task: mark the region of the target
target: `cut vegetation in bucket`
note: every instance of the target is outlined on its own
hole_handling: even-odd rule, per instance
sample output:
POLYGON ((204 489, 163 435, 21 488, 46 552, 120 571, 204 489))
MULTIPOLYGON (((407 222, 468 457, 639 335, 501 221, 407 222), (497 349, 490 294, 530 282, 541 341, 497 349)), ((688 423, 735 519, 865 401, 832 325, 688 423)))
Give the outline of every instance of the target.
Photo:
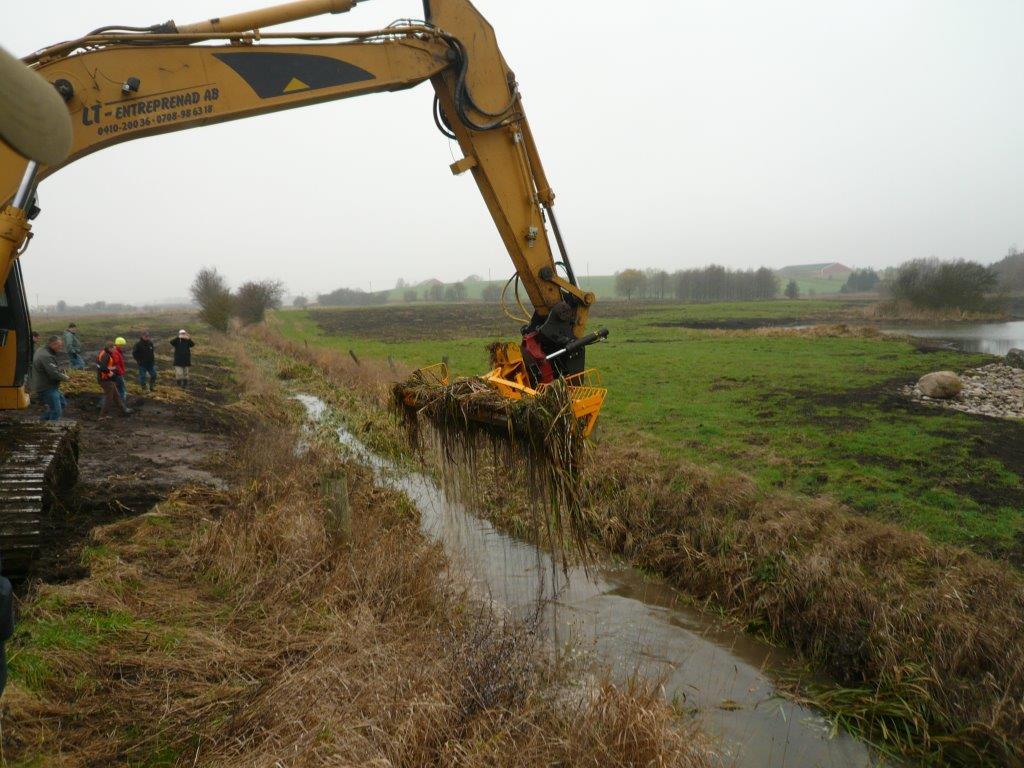
POLYGON ((582 472, 587 452, 583 423, 574 416, 570 388, 558 380, 534 397, 512 400, 504 397, 479 378, 461 378, 449 383, 433 379, 428 369, 414 372, 408 380, 394 387, 394 401, 406 422, 411 443, 419 450, 431 444, 438 455, 446 488, 462 499, 474 500, 487 490, 480 485, 485 475, 477 469, 484 463, 495 462, 526 485, 533 515, 541 521, 549 546, 565 555, 572 550, 587 558, 589 524, 583 497, 582 472))

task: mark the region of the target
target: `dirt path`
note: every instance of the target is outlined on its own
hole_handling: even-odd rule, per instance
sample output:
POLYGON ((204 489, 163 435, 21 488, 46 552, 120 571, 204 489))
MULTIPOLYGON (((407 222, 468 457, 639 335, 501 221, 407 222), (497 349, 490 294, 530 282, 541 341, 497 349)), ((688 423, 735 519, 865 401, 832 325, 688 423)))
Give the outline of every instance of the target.
MULTIPOLYGON (((78 421, 80 432, 79 482, 72 493, 53 511, 45 529, 43 546, 27 580, 54 583, 82 578, 86 572, 81 556, 92 527, 143 513, 186 483, 201 483, 220 487, 225 483, 218 474, 217 458, 227 447, 227 424, 219 408, 231 398, 228 370, 215 360, 199 363, 194 369, 194 385, 186 392, 165 379, 154 393, 143 393, 135 382, 128 383, 130 416, 98 421, 99 388, 89 372, 77 372, 67 388, 68 407, 64 417, 78 421)), ((31 418, 36 415, 32 410, 24 416, 31 418)))

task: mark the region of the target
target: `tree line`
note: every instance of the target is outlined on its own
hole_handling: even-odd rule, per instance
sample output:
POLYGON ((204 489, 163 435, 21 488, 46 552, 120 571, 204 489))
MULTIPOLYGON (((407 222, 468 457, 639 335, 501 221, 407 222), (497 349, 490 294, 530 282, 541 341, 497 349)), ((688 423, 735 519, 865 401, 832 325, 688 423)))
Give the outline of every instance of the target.
POLYGON ((642 270, 633 268, 620 271, 615 276, 615 294, 628 300, 635 298, 656 299, 674 299, 686 302, 736 301, 774 299, 780 292, 780 280, 772 270, 764 267, 754 270, 732 270, 716 264, 707 267, 681 270, 671 273, 664 270, 642 270))
MULTIPOLYGON (((1004 259, 989 267, 967 260, 942 262, 936 259, 917 259, 880 271, 870 268, 854 269, 839 290, 845 294, 878 293, 887 298, 908 302, 922 308, 946 308, 977 309, 985 305, 994 291, 1024 292, 1024 252, 1013 246, 1004 259)), ((661 269, 628 268, 615 273, 614 293, 623 299, 669 300, 696 302, 771 300, 781 295, 791 299, 800 298, 801 290, 796 280, 790 279, 784 286, 778 275, 768 267, 736 271, 718 264, 672 272, 661 269)), ((413 286, 401 279, 396 285, 403 301, 460 302, 468 299, 467 281, 479 281, 475 275, 463 281, 447 284, 435 280, 413 286)), ((391 291, 367 292, 357 289, 342 288, 316 297, 321 306, 363 306, 386 303, 390 298, 391 291)), ((500 284, 488 282, 482 289, 481 300, 488 302, 498 301, 501 294, 500 284)), ((297 297, 295 306, 306 306, 306 297, 297 297)))

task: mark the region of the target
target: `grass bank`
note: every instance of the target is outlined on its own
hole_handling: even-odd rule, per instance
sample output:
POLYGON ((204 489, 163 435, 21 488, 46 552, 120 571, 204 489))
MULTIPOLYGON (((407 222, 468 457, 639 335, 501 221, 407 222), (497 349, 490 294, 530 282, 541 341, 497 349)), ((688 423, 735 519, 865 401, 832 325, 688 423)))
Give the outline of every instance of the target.
POLYGON ((146 514, 97 528, 83 556, 89 575, 72 583, 36 585, 23 601, 16 635, 8 647, 12 675, 4 704, 4 757, 10 765, 238 766, 421 765, 709 765, 702 740, 662 703, 655 688, 576 685, 548 663, 530 624, 507 621, 468 599, 445 575, 442 551, 421 537, 416 516, 406 498, 376 486, 368 469, 341 461, 331 443, 312 438, 298 451, 297 410, 283 398, 279 379, 268 376, 238 344, 227 347, 241 392, 231 408, 240 426, 218 467, 225 486, 186 485, 146 514), (351 546, 343 546, 321 479, 341 476, 347 479, 352 520, 351 546))
MULTIPOLYGON (((589 477, 591 535, 609 549, 665 576, 691 594, 733 614, 757 634, 790 646, 841 682, 839 686, 808 693, 844 725, 913 759, 947 765, 1020 764, 1024 759, 1024 713, 1018 705, 1024 695, 1024 663, 1018 651, 1024 642, 1024 583, 1017 571, 965 550, 939 543, 889 522, 860 515, 832 498, 811 498, 766 484, 723 465, 702 466, 680 451, 668 451, 647 433, 642 442, 633 430, 595 446, 595 469, 589 477)), ((686 337, 686 345, 710 345, 723 340, 751 346, 768 362, 768 351, 788 350, 790 367, 795 352, 821 343, 859 359, 854 365, 837 353, 836 373, 817 352, 825 385, 841 388, 842 374, 866 376, 864 369, 894 362, 911 370, 918 355, 909 345, 839 329, 818 334, 704 332, 708 338, 686 337)), ((495 490, 488 502, 491 515, 510 528, 530 528, 529 503, 519 492, 528 483, 480 460, 480 487, 495 490)), ((292 359, 311 363, 314 379, 323 371, 348 393, 346 375, 367 376, 342 349, 313 335, 308 345, 270 336, 265 337, 292 359)), ((888 422, 918 413, 895 410, 877 426, 883 430, 888 422)), ((372 411, 375 390, 372 385, 364 391, 372 411)), ((786 369, 776 360, 773 370, 784 377, 786 369)), ((390 379, 388 366, 379 365, 378 374, 390 379)), ((383 427, 392 442, 394 426, 383 427)), ((662 332, 634 328, 635 334, 662 332)), ((863 394, 851 404, 871 400, 863 394)))

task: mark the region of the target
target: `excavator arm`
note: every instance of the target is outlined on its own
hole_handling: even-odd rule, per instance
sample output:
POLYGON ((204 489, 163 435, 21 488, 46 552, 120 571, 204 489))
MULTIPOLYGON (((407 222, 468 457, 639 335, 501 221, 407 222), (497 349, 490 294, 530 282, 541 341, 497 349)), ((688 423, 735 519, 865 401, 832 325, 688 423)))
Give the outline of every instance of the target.
POLYGON ((560 300, 571 306, 574 336, 582 337, 593 295, 578 288, 553 212, 554 195, 543 170, 515 78, 501 54, 493 29, 468 0, 424 0, 426 22, 397 24, 382 30, 347 33, 266 33, 261 28, 315 15, 348 11, 360 0, 299 0, 282 6, 183 26, 168 22, 138 31, 112 27, 44 49, 23 60, 57 89, 71 114, 73 129, 71 151, 63 162, 36 165, 0 142, 0 199, 9 203, 0 215, 0 274, 6 287, 8 311, 7 356, 0 348, 0 407, 18 407, 25 400, 20 388, 26 367, 17 336, 27 332, 27 313, 17 260, 30 234, 27 220, 33 206, 31 190, 40 181, 76 159, 124 141, 348 97, 410 88, 429 79, 436 92, 435 120, 442 131, 457 140, 464 157, 451 166, 455 174, 471 171, 534 310, 533 327, 537 327, 560 300), (547 226, 551 224, 559 254, 556 259, 547 226))

